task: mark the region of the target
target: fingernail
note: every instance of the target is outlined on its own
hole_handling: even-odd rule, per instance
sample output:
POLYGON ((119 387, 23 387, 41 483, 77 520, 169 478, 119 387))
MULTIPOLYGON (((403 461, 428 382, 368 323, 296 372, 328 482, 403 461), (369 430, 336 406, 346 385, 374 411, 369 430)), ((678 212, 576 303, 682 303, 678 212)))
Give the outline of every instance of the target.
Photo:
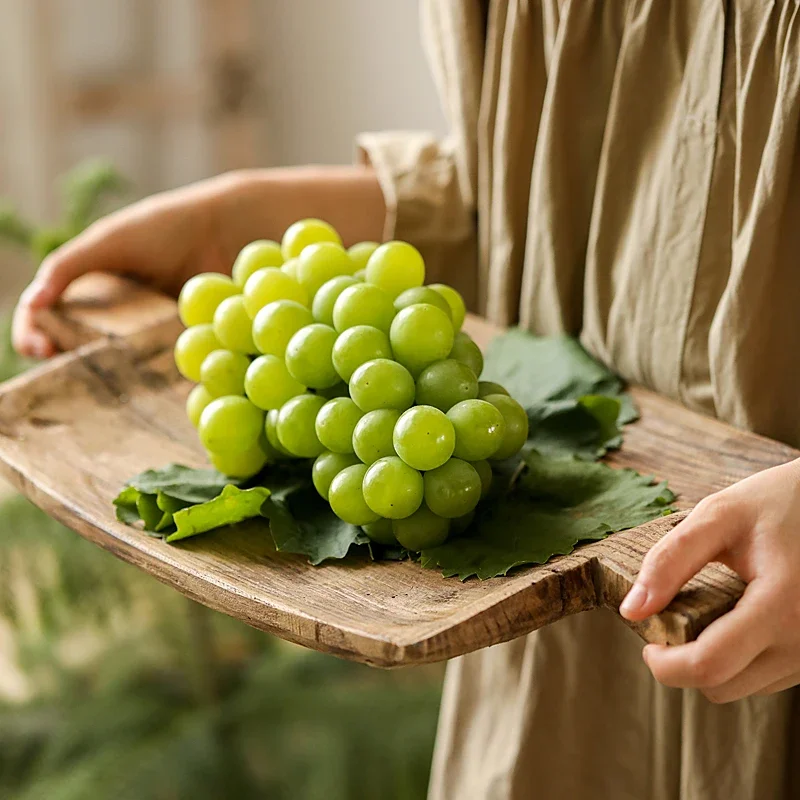
POLYGON ((632 588, 627 595, 620 606, 620 613, 626 615, 636 613, 642 609, 645 605, 648 597, 648 593, 645 587, 637 583, 632 588))

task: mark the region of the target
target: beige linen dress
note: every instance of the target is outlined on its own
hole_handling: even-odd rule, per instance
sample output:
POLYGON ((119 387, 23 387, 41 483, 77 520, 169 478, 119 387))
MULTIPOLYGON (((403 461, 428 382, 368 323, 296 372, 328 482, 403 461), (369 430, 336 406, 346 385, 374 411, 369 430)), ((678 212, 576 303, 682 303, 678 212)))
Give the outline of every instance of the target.
MULTIPOLYGON (((452 131, 446 141, 415 133, 368 134, 359 139, 362 158, 373 163, 387 199, 389 236, 415 241, 425 253, 431 277, 457 284, 473 306, 499 324, 518 322, 538 333, 574 332, 590 351, 625 377, 723 419, 800 447, 800 131, 800 13, 796 0, 423 0, 425 38, 452 131)), ((654 681, 640 659, 641 642, 606 612, 593 612, 564 621, 519 640, 456 660, 449 665, 430 793, 431 800, 606 800, 763 800, 799 797, 795 691, 714 707, 697 692, 665 689, 654 681)))

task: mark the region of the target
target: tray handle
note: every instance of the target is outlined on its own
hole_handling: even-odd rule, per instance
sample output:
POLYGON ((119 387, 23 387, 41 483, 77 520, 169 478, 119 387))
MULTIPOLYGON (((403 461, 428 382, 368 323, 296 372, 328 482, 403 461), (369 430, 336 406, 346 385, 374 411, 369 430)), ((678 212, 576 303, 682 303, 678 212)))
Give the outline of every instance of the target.
POLYGON ((103 273, 92 273, 81 277, 68 288, 62 300, 51 309, 39 310, 36 315, 36 323, 43 332, 49 335, 59 350, 68 351, 101 338, 129 337, 155 327, 174 322, 177 318, 177 306, 174 299, 125 277, 103 273))

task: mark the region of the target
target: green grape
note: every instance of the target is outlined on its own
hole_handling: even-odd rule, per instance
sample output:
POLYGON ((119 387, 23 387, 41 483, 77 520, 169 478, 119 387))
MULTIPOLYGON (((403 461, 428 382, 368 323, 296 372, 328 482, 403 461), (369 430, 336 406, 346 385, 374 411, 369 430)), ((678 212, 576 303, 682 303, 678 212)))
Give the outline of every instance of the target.
POLYGON ((374 522, 362 526, 362 529, 372 542, 388 546, 398 546, 398 542, 393 531, 393 524, 392 520, 381 518, 374 522))
POLYGON ((455 457, 468 461, 478 461, 493 457, 504 442, 506 425, 502 413, 491 403, 484 400, 472 399, 459 402, 447 412, 447 417, 452 423, 455 430, 455 457))
POLYGON ((409 550, 417 552, 424 549, 436 547, 444 543, 448 537, 451 524, 450 520, 435 514, 423 503, 415 513, 406 518, 392 521, 392 529, 395 537, 402 546, 409 550))
POLYGON ((411 406, 414 401, 415 386, 413 377, 402 365, 388 359, 374 359, 363 364, 352 374, 349 385, 351 397, 362 411, 366 412, 383 408, 391 408, 403 411, 411 406))
POLYGON ((214 398, 203 385, 196 385, 190 392, 187 398, 186 405, 186 413, 189 420, 193 427, 197 428, 203 410, 214 398))
POLYGON ((298 271, 298 259, 292 258, 283 263, 281 267, 280 266, 281 271, 293 278, 293 279, 298 280, 297 269, 298 271))
POLYGON ((418 374, 431 363, 447 358, 453 346, 454 336, 453 327, 446 313, 435 306, 427 304, 420 304, 407 307, 399 312, 392 322, 389 336, 394 358, 413 374, 418 374))
POLYGON ((479 474, 471 464, 458 458, 453 458, 437 469, 424 473, 424 498, 427 505, 435 514, 451 519, 461 517, 473 511, 480 499, 482 486, 479 474))
POLYGON ((479 348, 467 333, 463 332, 459 332, 454 339, 453 345, 448 357, 466 364, 473 372, 478 379, 483 369, 483 356, 479 348))
POLYGON ((264 413, 243 397, 233 396, 215 398, 202 412, 198 428, 200 441, 207 450, 216 453, 234 453, 246 451, 256 446, 264 425, 264 413))
POLYGON ((275 409, 267 412, 264 429, 265 437, 270 448, 280 455, 286 457, 291 457, 292 454, 280 443, 277 432, 277 425, 279 410, 275 409))
POLYGON ((285 232, 281 244, 283 255, 286 260, 299 257, 306 246, 321 242, 331 242, 341 245, 341 239, 338 233, 330 224, 318 219, 309 218, 295 222, 285 232))
POLYGON ((371 326, 357 325, 342 332, 338 337, 333 347, 332 356, 334 367, 343 380, 349 381, 357 368, 368 361, 379 359, 393 359, 388 336, 382 331, 371 326))
POLYGON ((466 314, 466 309, 464 301, 460 293, 451 286, 444 284, 432 284, 428 287, 438 293, 446 300, 450 307, 454 330, 459 331, 463 324, 466 314))
POLYGON ((276 267, 269 267, 259 270, 251 275, 244 287, 244 304, 249 316, 254 319, 260 310, 272 302, 283 300, 294 301, 308 308, 309 302, 308 292, 297 280, 276 267))
POLYGON ((379 516, 368 507, 365 501, 362 487, 367 467, 363 464, 357 464, 345 468, 333 478, 328 493, 328 500, 334 513, 341 519, 349 524, 363 526, 377 521, 379 516))
POLYGON ((475 511, 473 510, 467 514, 451 520, 451 530, 450 532, 452 536, 457 536, 463 534, 471 525, 475 517, 475 511))
POLYGON ((312 313, 314 320, 333 327, 333 311, 334 305, 340 294, 347 288, 360 282, 351 275, 342 275, 333 278, 322 285, 315 294, 312 306, 312 313))
POLYGON ((488 461, 485 460, 473 461, 472 465, 477 472, 481 480, 481 498, 484 498, 490 490, 493 479, 493 475, 491 467, 488 461))
POLYGON ((286 348, 285 357, 286 366, 290 374, 303 385, 316 389, 331 388, 340 382, 340 377, 334 368, 332 360, 332 350, 337 337, 335 330, 327 325, 314 323, 299 330, 290 340, 286 348))
POLYGON ((369 508, 379 516, 390 519, 401 519, 409 516, 417 510, 422 502, 424 490, 422 475, 397 457, 387 457, 378 460, 368 467, 363 479, 363 496, 369 508))
POLYGON ((250 276, 260 269, 267 267, 280 267, 284 262, 280 246, 277 242, 269 240, 257 240, 245 246, 237 256, 232 269, 232 277, 234 282, 238 287, 243 288, 250 276))
POLYGON ((245 393, 254 405, 263 410, 273 410, 278 409, 291 398, 304 393, 306 388, 290 375, 283 359, 273 355, 264 355, 254 360, 247 369, 244 382, 245 393))
POLYGON ((294 301, 282 300, 273 302, 267 305, 258 312, 253 323, 253 336, 255 344, 259 352, 284 358, 286 347, 295 333, 304 327, 313 323, 313 316, 308 308, 294 301))
POLYGON ((213 397, 234 396, 243 396, 245 392, 244 387, 245 375, 250 364, 249 359, 245 355, 227 350, 220 349, 214 351, 207 356, 202 365, 200 379, 202 384, 213 397))
POLYGON ((221 348, 221 344, 215 335, 212 324, 203 324, 191 327, 182 332, 176 342, 174 350, 174 359, 179 372, 186 378, 194 382, 200 382, 201 366, 206 357, 213 351, 221 348))
POLYGON ((529 428, 528 416, 524 408, 515 400, 507 395, 495 394, 486 396, 485 401, 495 406, 503 416, 505 423, 505 433, 501 446, 492 457, 496 460, 504 460, 517 454, 527 440, 529 428))
POLYGON ((353 264, 347 253, 340 245, 329 242, 322 242, 307 246, 302 252, 298 259, 297 278, 312 298, 321 287, 333 278, 346 275, 351 276, 354 270, 353 264))
POLYGON ((371 326, 388 333, 395 315, 395 311, 392 299, 388 294, 378 287, 364 283, 358 283, 345 289, 336 300, 333 311, 333 320, 335 329, 340 333, 355 326, 371 326))
POLYGON ((470 368, 461 362, 453 359, 445 359, 431 364, 422 370, 416 380, 416 403, 424 405, 431 405, 445 412, 461 401, 476 398, 478 394, 478 380, 470 368))
POLYGON ((366 279, 369 283, 379 286, 387 292, 394 298, 407 289, 422 286, 425 278, 425 267, 423 259, 418 250, 409 243, 397 241, 392 241, 379 246, 369 259, 366 268, 366 279))
POLYGON ((363 413, 349 397, 341 397, 328 400, 322 408, 316 418, 316 433, 322 445, 332 452, 345 454, 354 452, 353 443, 353 434, 356 426, 363 416, 363 413))
POLYGON ((400 412, 394 409, 378 409, 365 414, 357 424, 354 430, 352 443, 356 454, 363 463, 369 465, 382 458, 396 455, 393 443, 393 434, 394 428, 400 416, 400 412))
POLYGON ((449 305, 442 295, 438 293, 429 287, 421 286, 405 290, 395 299, 394 304, 396 310, 399 311, 411 305, 424 304, 434 305, 446 313, 448 317, 452 320, 452 313, 449 305))
POLYGON ((210 463, 221 473, 234 478, 249 478, 260 472, 268 462, 267 454, 257 445, 245 451, 239 452, 218 453, 208 452, 210 463))
POLYGON ((324 449, 317 436, 315 429, 315 422, 317 414, 325 403, 325 399, 313 394, 302 394, 291 399, 282 406, 278 413, 276 429, 278 439, 283 448, 294 456, 305 458, 315 458, 321 454, 324 449))
POLYGON ((354 274, 354 277, 361 281, 365 281, 366 279, 366 270, 364 269, 359 269, 361 270, 357 270, 354 274))
POLYGON ((509 395, 509 392, 504 387, 497 383, 489 381, 479 381, 478 386, 478 393, 477 397, 480 399, 484 399, 489 395, 496 394, 509 395))
POLYGON ((393 432, 393 446, 399 457, 407 464, 415 469, 423 471, 434 469, 445 463, 453 453, 456 439, 453 425, 443 412, 431 406, 419 405, 405 411, 400 417, 393 432))
POLYGON ((257 353, 252 334, 252 322, 244 306, 244 298, 240 295, 227 298, 220 303, 214 315, 213 322, 214 331, 220 342, 226 349, 247 354, 253 354, 257 353))
POLYGON ((368 241, 364 241, 353 245, 347 251, 354 265, 354 269, 358 271, 365 270, 367 262, 376 249, 379 247, 379 243, 368 241))
POLYGON ((312 468, 312 481, 317 491, 323 499, 328 500, 329 489, 333 480, 342 470, 360 463, 357 457, 351 454, 344 454, 327 451, 317 457, 312 468))
POLYGON ((217 273, 203 273, 190 278, 184 285, 180 293, 178 301, 178 308, 180 319, 186 327, 212 323, 215 311, 222 300, 239 293, 239 289, 228 276, 217 273))

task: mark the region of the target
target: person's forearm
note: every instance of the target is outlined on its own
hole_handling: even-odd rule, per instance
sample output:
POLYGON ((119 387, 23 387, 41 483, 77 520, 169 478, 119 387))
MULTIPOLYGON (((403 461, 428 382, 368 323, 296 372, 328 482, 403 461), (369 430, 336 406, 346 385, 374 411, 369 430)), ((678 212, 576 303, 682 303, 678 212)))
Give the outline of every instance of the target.
POLYGON ((299 167, 236 171, 218 178, 218 205, 213 223, 217 228, 217 235, 225 250, 236 252, 248 242, 261 238, 280 240, 285 229, 298 219, 313 217, 324 219, 339 231, 346 246, 365 240, 382 241, 386 210, 383 196, 375 174, 370 168, 354 166, 303 166, 299 167))

